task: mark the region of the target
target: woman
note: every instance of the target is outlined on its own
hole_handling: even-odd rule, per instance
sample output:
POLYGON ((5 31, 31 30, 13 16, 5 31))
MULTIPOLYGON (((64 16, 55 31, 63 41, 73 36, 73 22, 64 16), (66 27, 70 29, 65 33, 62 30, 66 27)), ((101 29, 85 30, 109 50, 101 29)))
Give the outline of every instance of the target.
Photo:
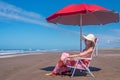
MULTIPOLYGON (((95 38, 93 34, 89 34, 86 36, 82 36, 82 38, 85 42, 85 46, 86 46, 84 50, 82 50, 84 51, 79 54, 74 54, 74 55, 67 53, 62 53, 61 57, 54 69, 53 71, 47 74, 46 75, 50 76, 60 74, 64 72, 65 73, 70 71, 68 70, 67 66, 74 66, 76 61, 75 60, 74 58, 78 57, 82 57, 87 58, 85 57, 90 57, 94 48, 95 44, 95 38)), ((80 61, 77 66, 80 70, 81 69, 84 67, 80 64, 82 63, 80 61)), ((89 62, 89 60, 82 60, 83 63, 87 66, 89 62)))

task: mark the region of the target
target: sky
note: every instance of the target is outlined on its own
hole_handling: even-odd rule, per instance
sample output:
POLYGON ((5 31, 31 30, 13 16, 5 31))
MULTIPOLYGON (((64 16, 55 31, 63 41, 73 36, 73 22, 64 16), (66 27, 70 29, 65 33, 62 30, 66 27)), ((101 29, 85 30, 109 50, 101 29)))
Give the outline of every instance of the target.
MULTIPOLYGON (((120 13, 119 5, 120 1, 120 0, 0 0, 0 49, 55 49, 62 50, 60 49, 69 50, 79 50, 80 48, 80 28, 77 26, 66 25, 58 24, 57 25, 55 24, 48 23, 46 20, 47 17, 59 10, 65 6, 72 4, 79 4, 83 3, 92 4, 96 4, 104 7, 110 10, 120 13)), ((99 40, 98 45, 99 48, 119 48, 120 46, 120 22, 116 23, 112 23, 104 25, 98 25, 86 26, 82 27, 83 31, 83 34, 86 35, 90 33, 94 34, 99 40)))

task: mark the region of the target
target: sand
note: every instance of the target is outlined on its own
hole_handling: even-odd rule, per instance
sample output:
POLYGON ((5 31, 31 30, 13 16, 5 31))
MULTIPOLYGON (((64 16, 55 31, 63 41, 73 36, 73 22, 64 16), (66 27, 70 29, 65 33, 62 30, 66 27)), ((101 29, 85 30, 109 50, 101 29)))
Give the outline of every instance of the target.
MULTIPOLYGON (((61 52, 52 52, 54 53, 49 52, 44 54, 38 54, 40 53, 35 54, 35 53, 28 55, 17 56, 0 58, 0 80, 79 80, 77 79, 82 80, 120 80, 120 49, 101 49, 99 50, 99 54, 96 58, 95 56, 91 62, 91 66, 90 68, 92 72, 95 76, 95 79, 93 78, 88 74, 87 75, 84 73, 78 73, 78 70, 77 72, 73 78, 69 77, 71 76, 66 75, 50 76, 46 76, 45 74, 50 72, 54 67, 61 54, 61 52)), ((75 52, 69 52, 72 53, 77 53, 75 52)))

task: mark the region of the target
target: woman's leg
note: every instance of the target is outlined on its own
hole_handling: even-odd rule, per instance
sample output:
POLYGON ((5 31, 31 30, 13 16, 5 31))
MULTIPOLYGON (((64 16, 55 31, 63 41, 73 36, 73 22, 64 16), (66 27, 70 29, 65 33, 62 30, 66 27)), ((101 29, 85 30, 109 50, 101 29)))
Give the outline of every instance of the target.
POLYGON ((45 75, 49 75, 60 74, 63 72, 67 71, 68 69, 66 65, 65 65, 63 61, 65 61, 63 60, 69 56, 69 54, 67 53, 62 53, 60 60, 58 61, 55 67, 51 73, 45 75))
POLYGON ((53 71, 54 73, 61 74, 63 72, 67 71, 68 69, 66 65, 64 64, 62 60, 59 60, 55 67, 53 71))

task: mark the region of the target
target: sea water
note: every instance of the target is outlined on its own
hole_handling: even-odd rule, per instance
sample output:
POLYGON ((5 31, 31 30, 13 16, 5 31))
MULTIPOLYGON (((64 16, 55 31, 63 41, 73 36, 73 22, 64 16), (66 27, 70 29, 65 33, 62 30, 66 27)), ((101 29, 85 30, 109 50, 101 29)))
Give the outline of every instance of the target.
POLYGON ((19 54, 27 54, 34 53, 38 53, 41 52, 39 53, 44 52, 55 52, 60 51, 62 50, 54 49, 49 50, 47 49, 5 49, 3 50, 4 49, 0 50, 0 56, 4 55, 8 55, 19 54))
POLYGON ((45 50, 37 50, 39 49, 35 50, 23 49, 7 49, 3 50, 0 50, 0 56, 4 55, 8 55, 19 54, 28 54, 32 53, 45 52, 45 50))
MULTIPOLYGON (((25 54, 36 53, 41 53, 44 52, 42 53, 47 52, 60 52, 69 51, 74 51, 72 50, 57 49, 0 49, 0 56, 7 55, 21 54, 25 54)), ((76 51, 76 50, 75 49, 75 51, 76 51)))

